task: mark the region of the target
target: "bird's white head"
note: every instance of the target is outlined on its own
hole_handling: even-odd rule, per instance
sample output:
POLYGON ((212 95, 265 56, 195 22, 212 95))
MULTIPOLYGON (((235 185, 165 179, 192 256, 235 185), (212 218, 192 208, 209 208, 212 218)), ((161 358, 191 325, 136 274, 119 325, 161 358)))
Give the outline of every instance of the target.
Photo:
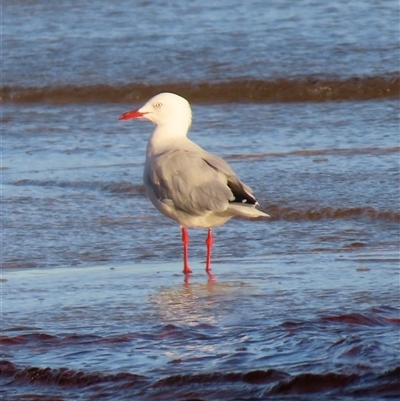
POLYGON ((189 102, 181 96, 171 93, 160 93, 149 100, 144 106, 137 110, 128 111, 120 116, 118 120, 127 120, 141 118, 149 120, 158 126, 166 126, 170 125, 172 126, 183 125, 186 132, 189 128, 192 120, 192 115, 189 102))

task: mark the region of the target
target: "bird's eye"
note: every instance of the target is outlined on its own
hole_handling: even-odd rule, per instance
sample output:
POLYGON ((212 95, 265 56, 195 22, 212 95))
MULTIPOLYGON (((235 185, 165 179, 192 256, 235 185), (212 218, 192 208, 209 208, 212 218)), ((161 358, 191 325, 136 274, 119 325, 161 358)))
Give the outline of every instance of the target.
POLYGON ((159 102, 155 104, 155 108, 161 108, 162 107, 162 103, 160 102, 159 102))

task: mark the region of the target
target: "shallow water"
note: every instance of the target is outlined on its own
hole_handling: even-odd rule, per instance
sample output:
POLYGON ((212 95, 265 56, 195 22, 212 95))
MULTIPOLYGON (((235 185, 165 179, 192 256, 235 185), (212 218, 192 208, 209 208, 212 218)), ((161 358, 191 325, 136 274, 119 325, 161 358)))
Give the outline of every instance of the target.
MULTIPOLYGON (((253 187, 263 208, 269 212, 271 219, 254 222, 232 221, 216 230, 215 257, 259 257, 277 253, 339 250, 356 242, 368 249, 397 250, 399 213, 397 101, 389 100, 376 102, 349 103, 193 105, 194 121, 190 137, 205 148, 226 158, 243 180, 253 187)), ((101 261, 111 262, 180 260, 181 247, 179 230, 174 222, 159 216, 145 196, 142 184, 142 173, 146 141, 153 127, 147 122, 123 123, 116 121, 120 111, 127 108, 114 105, 62 106, 62 114, 58 106, 31 105, 24 108, 24 113, 15 120, 17 106, 7 103, 3 108, 4 127, 3 144, 6 149, 3 159, 3 263, 5 267, 84 265, 101 261)), ((198 259, 203 257, 204 231, 192 230, 191 255, 198 259)))
POLYGON ((333 1, 328 4, 303 1, 233 3, 208 6, 195 2, 160 6, 159 2, 121 2, 17 1, 3 3, 2 162, 2 280, 1 395, 8 400, 171 400, 354 399, 375 400, 399 396, 399 198, 399 133, 398 2, 333 1), (252 189, 271 219, 233 220, 214 230, 213 280, 204 273, 205 230, 190 230, 190 260, 194 275, 184 282, 179 226, 158 213, 143 194, 142 173, 146 143, 153 126, 145 122, 118 122, 119 114, 141 105, 149 97, 163 90, 179 92, 191 101, 194 118, 189 137, 206 149, 225 158, 252 189))
POLYGON ((183 283, 180 234, 176 224, 158 215, 144 195, 141 179, 145 146, 150 123, 119 124, 116 120, 121 108, 115 105, 63 106, 28 105, 18 120, 14 118, 17 105, 4 105, 5 125, 11 129, 2 137, 6 151, 3 163, 3 277, 2 290, 3 308, 2 369, 3 387, 8 399, 65 399, 196 399, 253 400, 287 396, 306 400, 330 397, 377 399, 398 395, 399 309, 398 245, 399 235, 398 187, 397 101, 389 100, 359 103, 194 105, 192 137, 206 148, 225 157, 244 180, 255 189, 261 203, 272 217, 256 221, 234 220, 215 230, 214 262, 215 282, 208 282, 204 269, 205 230, 191 230, 190 258, 194 274, 189 283, 183 283))
POLYGON ((267 4, 258 0, 241 1, 237 0, 210 5, 198 0, 189 3, 180 1, 169 4, 161 1, 144 1, 133 4, 128 0, 118 0, 112 3, 95 0, 90 2, 43 0, 29 1, 17 0, 3 3, 3 76, 4 84, 15 86, 30 86, 57 85, 69 83, 162 83, 174 81, 205 82, 242 78, 272 79, 285 77, 316 76, 350 77, 357 76, 379 76, 398 72, 398 2, 394 0, 381 1, 337 0, 327 3, 307 0, 297 1, 272 0, 267 4))
POLYGON ((192 265, 196 272, 187 284, 176 272, 176 264, 132 264, 95 267, 11 271, 6 274, 7 282, 3 283, 3 314, 7 323, 2 340, 3 362, 3 385, 10 399, 19 399, 20 395, 34 393, 62 399, 140 399, 147 400, 170 399, 244 399, 266 399, 287 395, 297 399, 318 399, 322 396, 352 399, 362 396, 368 400, 394 396, 398 390, 399 319, 398 314, 398 273, 394 260, 398 255, 352 251, 339 254, 333 253, 302 255, 271 256, 266 259, 230 260, 215 264, 215 276, 213 281, 208 280, 199 263, 192 265))
POLYGON ((351 0, 337 0, 328 3, 305 0, 299 1, 269 1, 267 5, 259 0, 219 2, 213 5, 204 5, 201 1, 167 3, 158 1, 144 1, 133 3, 128 0, 119 0, 113 3, 96 0, 91 2, 42 0, 30 1, 17 0, 4 3, 2 39, 3 62, 2 69, 3 84, 2 99, 17 102, 122 102, 143 101, 162 91, 172 91, 187 97, 191 102, 288 101, 362 100, 396 96, 400 91, 399 68, 399 31, 398 2, 394 0, 382 2, 351 0))

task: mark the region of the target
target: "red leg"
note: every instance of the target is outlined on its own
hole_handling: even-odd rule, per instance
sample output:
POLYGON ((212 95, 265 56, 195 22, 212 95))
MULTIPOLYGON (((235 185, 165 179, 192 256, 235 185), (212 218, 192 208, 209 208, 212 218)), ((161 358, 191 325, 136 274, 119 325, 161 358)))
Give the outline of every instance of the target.
POLYGON ((184 274, 188 274, 192 272, 188 264, 188 252, 189 236, 186 228, 185 227, 181 227, 182 235, 182 240, 184 247, 184 267, 183 272, 184 274))
POLYGON ((206 240, 207 250, 206 268, 206 272, 209 273, 210 273, 211 267, 211 257, 213 241, 213 237, 211 228, 209 228, 208 231, 208 235, 206 240))

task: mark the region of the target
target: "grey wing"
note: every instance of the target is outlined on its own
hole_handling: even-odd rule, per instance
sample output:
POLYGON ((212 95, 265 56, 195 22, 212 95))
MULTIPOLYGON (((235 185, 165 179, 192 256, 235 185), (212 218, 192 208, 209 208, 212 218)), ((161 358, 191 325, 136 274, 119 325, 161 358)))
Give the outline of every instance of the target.
POLYGON ((205 151, 203 157, 205 161, 217 171, 223 173, 227 178, 227 184, 234 196, 233 202, 253 204, 254 205, 259 205, 255 197, 254 197, 252 189, 241 181, 236 175, 228 163, 221 158, 205 151))
POLYGON ((228 207, 230 202, 234 201, 235 197, 227 184, 227 177, 225 173, 217 169, 203 158, 201 153, 190 151, 177 149, 158 156, 151 164, 149 171, 147 185, 150 185, 155 195, 159 201, 169 203, 173 202, 173 207, 192 215, 202 215, 206 211, 224 212, 228 207))

